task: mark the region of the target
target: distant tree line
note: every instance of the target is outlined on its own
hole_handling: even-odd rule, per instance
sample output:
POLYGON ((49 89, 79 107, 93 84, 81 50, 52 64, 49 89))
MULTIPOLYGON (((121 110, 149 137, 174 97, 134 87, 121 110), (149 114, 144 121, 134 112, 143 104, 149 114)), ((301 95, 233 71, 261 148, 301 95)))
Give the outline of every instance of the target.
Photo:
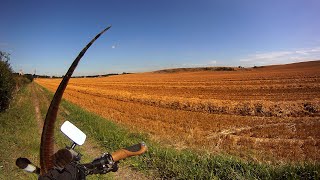
POLYGON ((166 69, 155 71, 153 72, 158 73, 169 73, 184 72, 188 72, 205 71, 233 71, 237 70, 233 67, 194 67, 192 68, 180 68, 166 69))
MULTIPOLYGON (((105 77, 118 75, 127 74, 132 74, 134 73, 130 73, 124 72, 120 74, 117 73, 113 73, 101 75, 96 75, 80 76, 73 76, 70 78, 90 78, 105 77)), ((55 76, 41 75, 37 75, 33 74, 35 75, 27 74, 32 76, 32 78, 62 78, 65 76, 55 76)))

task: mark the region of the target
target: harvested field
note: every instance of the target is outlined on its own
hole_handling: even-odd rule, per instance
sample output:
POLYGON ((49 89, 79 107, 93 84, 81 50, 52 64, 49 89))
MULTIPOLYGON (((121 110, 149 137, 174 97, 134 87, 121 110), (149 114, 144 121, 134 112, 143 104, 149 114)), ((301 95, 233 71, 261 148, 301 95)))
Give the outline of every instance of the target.
MULTIPOLYGON (((237 69, 233 71, 214 71, 210 70, 188 71, 161 71, 149 73, 130 74, 98 78, 77 78, 71 79, 64 96, 64 98, 89 110, 133 129, 147 132, 155 139, 163 143, 168 144, 180 149, 188 148, 206 150, 210 152, 217 152, 221 151, 263 161, 320 161, 320 61, 307 62, 286 65, 270 66, 257 68, 237 69)), ((55 91, 61 79, 36 79, 37 83, 47 88, 51 91, 55 91)))

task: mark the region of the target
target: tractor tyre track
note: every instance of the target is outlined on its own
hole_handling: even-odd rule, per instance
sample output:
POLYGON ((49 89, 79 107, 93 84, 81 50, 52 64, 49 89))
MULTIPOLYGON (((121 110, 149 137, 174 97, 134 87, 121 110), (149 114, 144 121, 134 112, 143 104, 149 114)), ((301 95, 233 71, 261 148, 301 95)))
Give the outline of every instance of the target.
POLYGON ((35 109, 35 116, 37 123, 40 136, 42 134, 43 120, 41 114, 39 101, 35 88, 36 88, 34 83, 32 83, 31 86, 31 92, 32 102, 35 109))

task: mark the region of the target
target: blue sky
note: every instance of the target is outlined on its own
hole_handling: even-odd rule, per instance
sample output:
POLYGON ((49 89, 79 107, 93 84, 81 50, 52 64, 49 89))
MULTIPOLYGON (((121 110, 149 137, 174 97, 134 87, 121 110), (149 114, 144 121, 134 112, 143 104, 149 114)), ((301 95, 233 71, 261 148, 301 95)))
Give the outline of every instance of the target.
POLYGON ((0 18, 1 22, 0 35, 0 50, 11 53, 11 65, 16 72, 21 69, 26 73, 33 73, 36 68, 37 74, 60 75, 64 74, 73 60, 84 46, 99 32, 108 25, 112 25, 111 29, 102 36, 87 52, 75 73, 77 75, 90 75, 95 74, 148 71, 166 68, 207 66, 245 66, 279 64, 310 60, 320 59, 320 1, 316 0, 199 0, 158 0, 109 0, 99 1, 95 0, 53 1, 46 0, 28 1, 0 0, 1 5, 0 18))

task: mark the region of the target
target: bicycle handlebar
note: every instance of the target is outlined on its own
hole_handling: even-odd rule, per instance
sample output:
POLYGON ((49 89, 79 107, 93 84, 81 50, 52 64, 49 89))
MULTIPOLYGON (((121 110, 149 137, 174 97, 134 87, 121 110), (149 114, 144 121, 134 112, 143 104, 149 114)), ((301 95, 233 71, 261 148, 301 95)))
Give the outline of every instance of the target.
MULTIPOLYGON (((62 149, 56 152, 53 156, 55 171, 63 169, 66 165, 74 163, 73 165, 78 168, 83 172, 85 176, 92 174, 104 174, 113 171, 113 172, 117 171, 118 167, 117 165, 119 161, 128 157, 144 154, 147 150, 146 143, 142 142, 132 146, 115 151, 111 154, 105 153, 100 157, 94 160, 90 163, 84 164, 79 164, 80 157, 72 155, 72 149, 62 149)), ((22 169, 29 172, 35 173, 39 175, 40 169, 32 164, 28 159, 24 158, 18 158, 16 162, 17 166, 22 169)))
POLYGON ((116 162, 120 160, 124 159, 128 157, 139 155, 140 155, 147 151, 147 147, 145 143, 143 142, 142 142, 135 145, 122 149, 116 151, 111 154, 112 157, 114 162, 116 162))
POLYGON ((119 160, 125 159, 125 158, 129 157, 143 154, 147 149, 147 147, 144 142, 142 142, 135 145, 125 148, 118 150, 111 154, 105 153, 100 157, 94 160, 90 163, 84 164, 82 164, 85 169, 86 175, 93 174, 104 174, 109 172, 112 171, 114 172, 118 170, 118 166, 117 165, 119 160))

